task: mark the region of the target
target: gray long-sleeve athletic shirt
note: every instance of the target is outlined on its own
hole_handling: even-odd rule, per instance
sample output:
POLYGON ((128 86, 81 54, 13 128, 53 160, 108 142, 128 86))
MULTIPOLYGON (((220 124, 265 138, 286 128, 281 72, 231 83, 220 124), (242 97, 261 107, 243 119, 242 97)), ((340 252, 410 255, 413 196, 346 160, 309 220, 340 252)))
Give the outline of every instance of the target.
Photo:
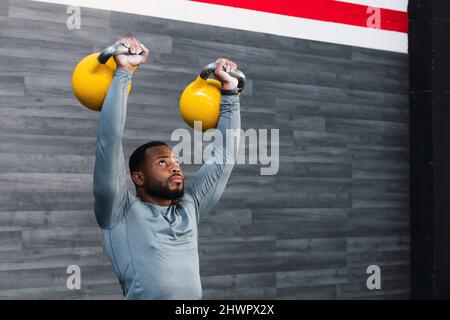
POLYGON ((199 269, 198 243, 197 238, 198 230, 197 226, 200 219, 220 198, 231 173, 239 142, 239 135, 233 139, 233 150, 227 150, 226 129, 240 129, 239 96, 222 96, 219 122, 217 129, 221 131, 224 138, 223 146, 216 144, 212 155, 225 161, 205 162, 197 173, 193 183, 186 188, 184 197, 176 204, 166 207, 143 201, 128 191, 126 180, 127 173, 122 146, 122 138, 125 125, 128 93, 127 88, 133 73, 117 69, 104 102, 100 117, 96 147, 96 153, 93 184, 95 214, 98 222, 103 231, 105 249, 119 278, 125 299, 201 299, 202 293, 199 269))

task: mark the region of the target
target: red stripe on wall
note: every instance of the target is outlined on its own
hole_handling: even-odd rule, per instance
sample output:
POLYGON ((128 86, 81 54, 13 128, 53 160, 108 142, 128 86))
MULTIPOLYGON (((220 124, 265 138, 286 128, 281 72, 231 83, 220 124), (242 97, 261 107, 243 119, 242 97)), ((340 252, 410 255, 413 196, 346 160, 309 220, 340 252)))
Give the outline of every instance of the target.
MULTIPOLYGON (((368 6, 331 0, 191 0, 191 1, 232 7, 283 15, 294 17, 338 23, 364 27, 368 27, 368 19, 374 12, 367 12, 368 6)), ((384 30, 408 33, 408 13, 389 9, 380 8, 380 29, 384 30)))

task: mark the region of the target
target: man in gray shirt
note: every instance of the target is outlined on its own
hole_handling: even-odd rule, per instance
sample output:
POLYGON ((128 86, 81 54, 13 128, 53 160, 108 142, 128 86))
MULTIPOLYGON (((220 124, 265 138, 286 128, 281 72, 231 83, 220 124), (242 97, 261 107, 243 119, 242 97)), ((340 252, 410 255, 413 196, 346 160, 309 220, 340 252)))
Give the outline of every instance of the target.
POLYGON ((230 143, 226 141, 226 129, 240 129, 240 111, 239 98, 236 92, 237 81, 226 73, 236 69, 236 63, 222 58, 217 60, 214 75, 222 84, 222 94, 218 127, 224 138, 223 143, 215 145, 212 157, 217 160, 205 163, 197 173, 192 184, 184 188, 184 175, 179 163, 168 146, 162 142, 154 141, 138 147, 130 157, 129 166, 131 177, 136 189, 136 196, 127 190, 125 163, 122 144, 122 139, 126 117, 128 86, 136 66, 146 61, 149 52, 136 38, 128 37, 118 41, 128 47, 131 55, 119 55, 114 57, 117 64, 117 68, 103 105, 99 122, 93 183, 95 217, 103 231, 105 249, 119 278, 125 299, 201 299, 202 293, 199 269, 198 244, 198 222, 216 203, 222 194, 233 168, 239 142, 238 135, 231 145, 234 150, 228 150, 230 143))

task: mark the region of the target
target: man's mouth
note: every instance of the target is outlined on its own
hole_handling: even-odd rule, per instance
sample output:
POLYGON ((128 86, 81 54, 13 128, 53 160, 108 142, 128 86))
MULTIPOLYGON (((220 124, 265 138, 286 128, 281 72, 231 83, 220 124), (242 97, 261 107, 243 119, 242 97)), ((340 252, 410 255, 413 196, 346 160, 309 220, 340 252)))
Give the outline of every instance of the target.
POLYGON ((178 175, 174 175, 168 179, 170 180, 168 181, 172 181, 178 183, 184 182, 183 181, 183 180, 182 176, 177 174, 178 175))

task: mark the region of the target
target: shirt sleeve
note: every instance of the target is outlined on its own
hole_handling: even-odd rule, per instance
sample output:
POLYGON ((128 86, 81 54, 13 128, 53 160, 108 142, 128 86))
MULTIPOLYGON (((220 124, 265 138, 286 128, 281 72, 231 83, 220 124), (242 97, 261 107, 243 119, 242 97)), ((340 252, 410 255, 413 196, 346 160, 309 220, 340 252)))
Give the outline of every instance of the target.
POLYGON ((223 143, 217 143, 214 140, 214 146, 211 159, 204 163, 197 173, 192 184, 186 188, 186 195, 188 199, 191 199, 194 205, 198 221, 215 205, 221 196, 228 181, 237 158, 240 134, 240 107, 239 96, 235 95, 222 95, 220 110, 220 116, 217 128, 221 133, 223 138, 223 143))
POLYGON ((113 80, 109 88, 102 107, 97 135, 93 181, 94 207, 95 215, 98 223, 102 228, 107 229, 111 228, 125 216, 135 197, 127 188, 125 159, 123 154, 122 139, 125 125, 128 93, 128 86, 132 77, 132 73, 121 69, 116 69, 113 80))

